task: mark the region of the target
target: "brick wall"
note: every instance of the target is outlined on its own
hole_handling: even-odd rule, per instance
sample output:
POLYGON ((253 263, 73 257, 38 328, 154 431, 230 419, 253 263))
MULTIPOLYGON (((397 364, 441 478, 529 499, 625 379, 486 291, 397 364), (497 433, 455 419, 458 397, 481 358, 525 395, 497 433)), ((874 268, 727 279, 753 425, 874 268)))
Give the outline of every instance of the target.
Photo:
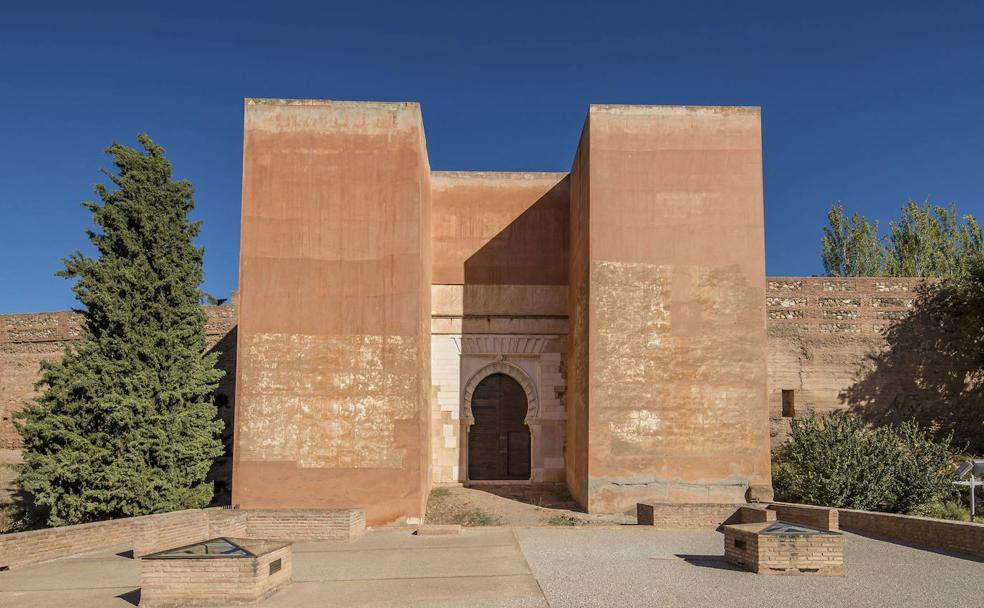
POLYGON ((213 508, 202 510, 187 510, 161 514, 113 520, 0 535, 0 567, 6 566, 12 568, 111 547, 132 547, 136 556, 203 540, 209 530, 209 516, 222 510, 213 508))
POLYGON ((738 504, 706 503, 649 503, 637 503, 637 521, 639 525, 647 525, 662 529, 694 529, 715 530, 718 526, 732 518, 738 513, 743 505, 738 504))
POLYGON ((228 509, 216 510, 211 512, 208 522, 208 538, 226 537, 241 538, 248 538, 247 527, 247 511, 228 509))
POLYGON ((776 512, 778 520, 803 525, 822 530, 837 531, 839 526, 838 510, 832 508, 784 503, 772 503, 768 508, 776 512))
POLYGON ((0 568, 14 568, 67 556, 115 546, 131 546, 134 536, 135 518, 130 519, 114 520, 72 526, 0 535, 0 568))
POLYGON ((842 529, 861 534, 883 537, 894 540, 946 550, 970 554, 979 557, 984 557, 984 524, 961 522, 866 511, 839 509, 840 523, 842 529))
POLYGON ((247 537, 289 541, 308 540, 350 540, 362 534, 365 529, 365 515, 361 509, 301 509, 281 510, 247 510, 246 531, 247 537))
POLYGON ((0 567, 15 568, 59 558, 114 547, 132 547, 135 557, 220 536, 289 541, 310 541, 321 540, 348 541, 361 535, 366 528, 363 511, 354 509, 246 511, 210 508, 201 510, 190 510, 0 535, 0 567))
POLYGON ((207 510, 184 510, 136 519, 133 525, 133 555, 138 557, 166 549, 179 547, 201 541, 209 537, 209 520, 212 512, 218 509, 207 510))

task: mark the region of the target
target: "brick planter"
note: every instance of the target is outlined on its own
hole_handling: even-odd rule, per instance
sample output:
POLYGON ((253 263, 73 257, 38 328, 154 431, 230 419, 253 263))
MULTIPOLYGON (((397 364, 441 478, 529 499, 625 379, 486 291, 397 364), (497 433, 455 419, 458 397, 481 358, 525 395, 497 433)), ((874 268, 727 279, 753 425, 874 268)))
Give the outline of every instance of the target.
POLYGON ((154 607, 224 605, 247 603, 262 599, 291 582, 291 544, 280 542, 219 538, 189 546, 148 555, 141 558, 141 606, 154 607))
POLYGON ((843 576, 843 560, 842 537, 841 533, 809 528, 800 525, 783 522, 762 522, 756 523, 727 525, 721 526, 725 539, 725 558, 732 563, 757 574, 784 575, 843 576))

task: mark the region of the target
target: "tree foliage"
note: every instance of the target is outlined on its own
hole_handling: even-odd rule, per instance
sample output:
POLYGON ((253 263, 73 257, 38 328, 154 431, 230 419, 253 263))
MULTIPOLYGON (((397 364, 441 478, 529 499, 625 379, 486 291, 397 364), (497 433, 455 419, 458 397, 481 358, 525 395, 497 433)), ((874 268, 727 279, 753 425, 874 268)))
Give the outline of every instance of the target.
POLYGON ((878 223, 871 224, 862 216, 856 212, 849 217, 846 214, 842 203, 833 204, 827 214, 829 226, 825 227, 821 243, 822 259, 827 276, 878 276, 884 273, 884 247, 878 236, 878 223))
POLYGON ((828 222, 821 238, 821 256, 827 276, 880 276, 958 278, 967 276, 974 258, 980 256, 984 248, 981 226, 972 215, 959 216, 954 205, 945 207, 927 202, 921 204, 910 201, 902 209, 900 218, 889 223, 888 233, 881 237, 878 233, 879 222, 872 224, 862 215, 855 213, 848 217, 842 203, 833 204, 827 214, 828 222))
POLYGON ((922 205, 911 201, 903 207, 900 220, 891 222, 887 239, 886 271, 889 276, 933 277, 954 278, 967 276, 972 258, 981 253, 982 242, 981 227, 972 215, 964 216, 962 224, 954 206, 944 207, 927 202, 922 205))
POLYGON ((65 259, 61 276, 75 280, 73 291, 83 306, 83 339, 66 347, 62 361, 43 364, 39 397, 27 404, 16 422, 23 439, 25 462, 19 474, 20 487, 30 493, 51 526, 207 506, 213 494, 212 484, 204 481, 213 459, 223 453, 219 435, 222 427, 211 395, 223 373, 215 368, 217 353, 205 355, 205 316, 199 304, 203 250, 192 245, 201 225, 187 219, 194 206, 192 184, 171 179, 171 166, 162 149, 146 135, 140 135, 141 151, 115 143, 107 149, 118 171, 105 173, 116 188, 95 187, 101 202, 85 202, 97 228, 87 233, 98 254, 92 258, 77 252, 65 259))
POLYGON ((791 436, 781 451, 781 462, 774 471, 774 488, 779 499, 824 506, 904 513, 915 512, 931 504, 941 503, 953 495, 952 462, 959 455, 949 438, 939 441, 932 440, 914 422, 908 421, 897 426, 871 427, 860 417, 845 412, 823 417, 815 415, 793 420, 791 436))

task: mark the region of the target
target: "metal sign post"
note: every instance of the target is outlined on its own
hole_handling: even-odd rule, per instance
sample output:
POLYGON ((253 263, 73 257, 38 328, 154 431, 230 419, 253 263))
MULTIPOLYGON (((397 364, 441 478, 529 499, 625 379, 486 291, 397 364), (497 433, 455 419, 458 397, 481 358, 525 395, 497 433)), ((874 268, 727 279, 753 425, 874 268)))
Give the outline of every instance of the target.
POLYGON ((956 476, 959 480, 954 482, 957 485, 968 486, 970 490, 970 511, 971 521, 974 522, 976 515, 976 502, 975 497, 976 491, 976 487, 984 486, 984 480, 978 481, 978 477, 984 477, 984 460, 975 460, 961 464, 956 471, 956 476))

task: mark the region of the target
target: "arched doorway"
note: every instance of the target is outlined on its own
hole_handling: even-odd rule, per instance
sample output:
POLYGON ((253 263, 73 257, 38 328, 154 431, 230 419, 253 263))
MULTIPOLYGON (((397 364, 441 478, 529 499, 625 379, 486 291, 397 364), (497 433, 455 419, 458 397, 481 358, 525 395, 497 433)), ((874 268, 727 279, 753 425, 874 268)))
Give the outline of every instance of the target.
POLYGON ((471 410, 474 421, 469 431, 468 442, 468 477, 472 480, 525 480, 530 478, 531 462, 531 444, 530 431, 525 422, 528 406, 526 391, 516 380, 503 373, 495 373, 484 378, 476 387, 472 395, 471 410))

